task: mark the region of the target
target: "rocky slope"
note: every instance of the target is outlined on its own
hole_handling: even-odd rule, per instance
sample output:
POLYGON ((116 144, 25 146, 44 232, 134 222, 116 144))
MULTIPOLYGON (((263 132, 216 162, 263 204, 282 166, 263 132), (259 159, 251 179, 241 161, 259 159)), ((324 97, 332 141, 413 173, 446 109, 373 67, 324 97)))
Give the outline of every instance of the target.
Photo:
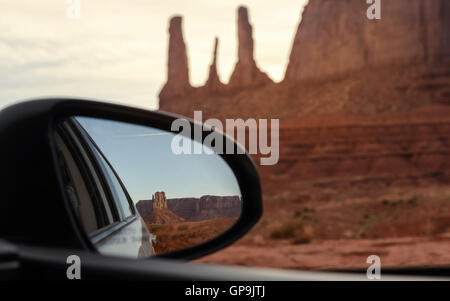
POLYGON ((378 116, 361 118, 356 116, 343 118, 339 116, 319 117, 284 123, 280 131, 280 162, 275 166, 260 166, 265 193, 280 191, 290 199, 296 199, 301 193, 298 184, 312 182, 316 188, 342 186, 350 190, 355 186, 374 185, 385 187, 400 185, 426 185, 430 183, 450 183, 450 108, 439 107, 428 110, 420 110, 409 113, 399 113, 382 117, 378 116))
POLYGON ((152 212, 146 216, 144 217, 144 221, 149 224, 154 224, 158 225, 165 224, 173 224, 182 222, 186 221, 184 219, 178 216, 168 209, 166 208, 161 209, 159 208, 154 208, 152 212))

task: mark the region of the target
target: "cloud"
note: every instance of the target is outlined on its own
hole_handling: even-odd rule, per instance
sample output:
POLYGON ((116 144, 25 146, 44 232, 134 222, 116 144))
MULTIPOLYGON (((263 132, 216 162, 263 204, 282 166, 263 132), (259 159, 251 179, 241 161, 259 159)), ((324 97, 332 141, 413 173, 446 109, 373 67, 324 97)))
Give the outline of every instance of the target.
POLYGON ((137 137, 141 137, 158 136, 173 135, 173 133, 167 132, 157 132, 159 133, 136 134, 132 134, 116 135, 112 137, 115 138, 122 138, 137 137))
POLYGON ((2 0, 0 23, 0 107, 21 99, 46 96, 74 96, 108 100, 153 109, 157 108, 157 95, 166 78, 167 27, 169 17, 176 14, 184 14, 184 29, 190 63, 191 80, 195 86, 204 83, 211 58, 214 36, 220 36, 220 45, 218 63, 222 80, 227 81, 236 60, 236 7, 242 3, 249 6, 256 44, 255 55, 259 66, 277 80, 282 78, 302 6, 302 0, 283 0, 275 2, 225 0, 221 1, 199 0, 188 1, 176 0, 157 1, 137 0, 122 1, 114 0, 82 1, 80 20, 71 20, 66 17, 67 2, 62 0, 23 1, 2 0))

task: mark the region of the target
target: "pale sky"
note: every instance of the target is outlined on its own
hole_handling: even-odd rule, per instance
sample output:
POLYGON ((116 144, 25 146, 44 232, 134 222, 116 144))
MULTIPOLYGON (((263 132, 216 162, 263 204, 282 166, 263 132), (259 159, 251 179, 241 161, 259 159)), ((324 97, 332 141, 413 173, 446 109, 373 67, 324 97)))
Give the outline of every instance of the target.
POLYGON ((241 195, 239 185, 233 172, 226 162, 218 155, 197 154, 185 154, 175 155, 171 148, 172 141, 176 134, 147 127, 107 120, 93 118, 77 117, 79 121, 96 143, 120 177, 135 203, 140 200, 151 199, 153 194, 158 191, 164 191, 169 198, 200 197, 204 195, 230 196, 241 195))
POLYGON ((121 103, 151 109, 158 108, 158 93, 166 79, 168 28, 169 18, 174 15, 183 15, 184 35, 190 62, 191 83, 196 86, 205 83, 211 58, 214 36, 219 36, 218 70, 222 80, 227 83, 236 59, 237 46, 236 13, 238 5, 246 5, 249 9, 250 21, 253 25, 255 44, 255 57, 260 68, 276 81, 281 80, 284 74, 293 38, 306 0, 284 0, 272 1, 250 0, 166 0, 162 1, 144 0, 81 0, 81 19, 73 20, 67 18, 68 0, 0 0, 0 109, 6 105, 21 100, 38 97, 55 96, 83 97, 121 103))

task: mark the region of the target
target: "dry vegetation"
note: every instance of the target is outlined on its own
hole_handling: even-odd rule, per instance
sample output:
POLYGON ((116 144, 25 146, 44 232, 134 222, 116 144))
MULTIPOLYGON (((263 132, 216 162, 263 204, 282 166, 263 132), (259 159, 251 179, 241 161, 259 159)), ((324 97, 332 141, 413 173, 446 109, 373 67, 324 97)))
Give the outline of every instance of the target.
POLYGON ((270 238, 275 239, 289 239, 293 244, 297 244, 308 243, 312 240, 313 236, 313 231, 311 226, 305 226, 303 222, 299 220, 289 220, 285 222, 273 225, 269 231, 270 238))
POLYGON ((150 232, 157 235, 157 241, 155 247, 156 254, 160 254, 196 245, 207 241, 215 237, 229 229, 237 220, 237 218, 216 218, 218 219, 213 219, 195 222, 182 222, 174 224, 146 224, 150 232))

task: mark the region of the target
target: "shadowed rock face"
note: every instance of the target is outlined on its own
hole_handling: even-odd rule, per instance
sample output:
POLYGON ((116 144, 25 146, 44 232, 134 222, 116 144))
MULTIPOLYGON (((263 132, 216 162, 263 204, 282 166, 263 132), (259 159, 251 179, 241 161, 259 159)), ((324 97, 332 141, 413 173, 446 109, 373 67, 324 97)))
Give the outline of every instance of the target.
POLYGON ((182 222, 186 221, 184 219, 178 216, 168 209, 166 208, 158 209, 160 208, 154 208, 152 212, 143 218, 146 223, 153 224, 173 224, 182 222))
POLYGON ((182 31, 182 17, 177 16, 170 19, 169 34, 168 63, 168 74, 167 81, 160 93, 161 98, 188 94, 192 88, 190 84, 187 53, 182 31))
POLYGON ((443 0, 399 0, 382 2, 381 20, 368 20, 365 13, 368 7, 366 1, 354 0, 335 1, 331 0, 316 0, 310 2, 305 8, 302 19, 295 37, 285 77, 286 82, 300 81, 306 79, 323 79, 331 76, 340 75, 369 66, 377 66, 394 63, 403 64, 421 62, 428 63, 438 61, 450 54, 450 25, 449 21, 450 2, 443 0))

